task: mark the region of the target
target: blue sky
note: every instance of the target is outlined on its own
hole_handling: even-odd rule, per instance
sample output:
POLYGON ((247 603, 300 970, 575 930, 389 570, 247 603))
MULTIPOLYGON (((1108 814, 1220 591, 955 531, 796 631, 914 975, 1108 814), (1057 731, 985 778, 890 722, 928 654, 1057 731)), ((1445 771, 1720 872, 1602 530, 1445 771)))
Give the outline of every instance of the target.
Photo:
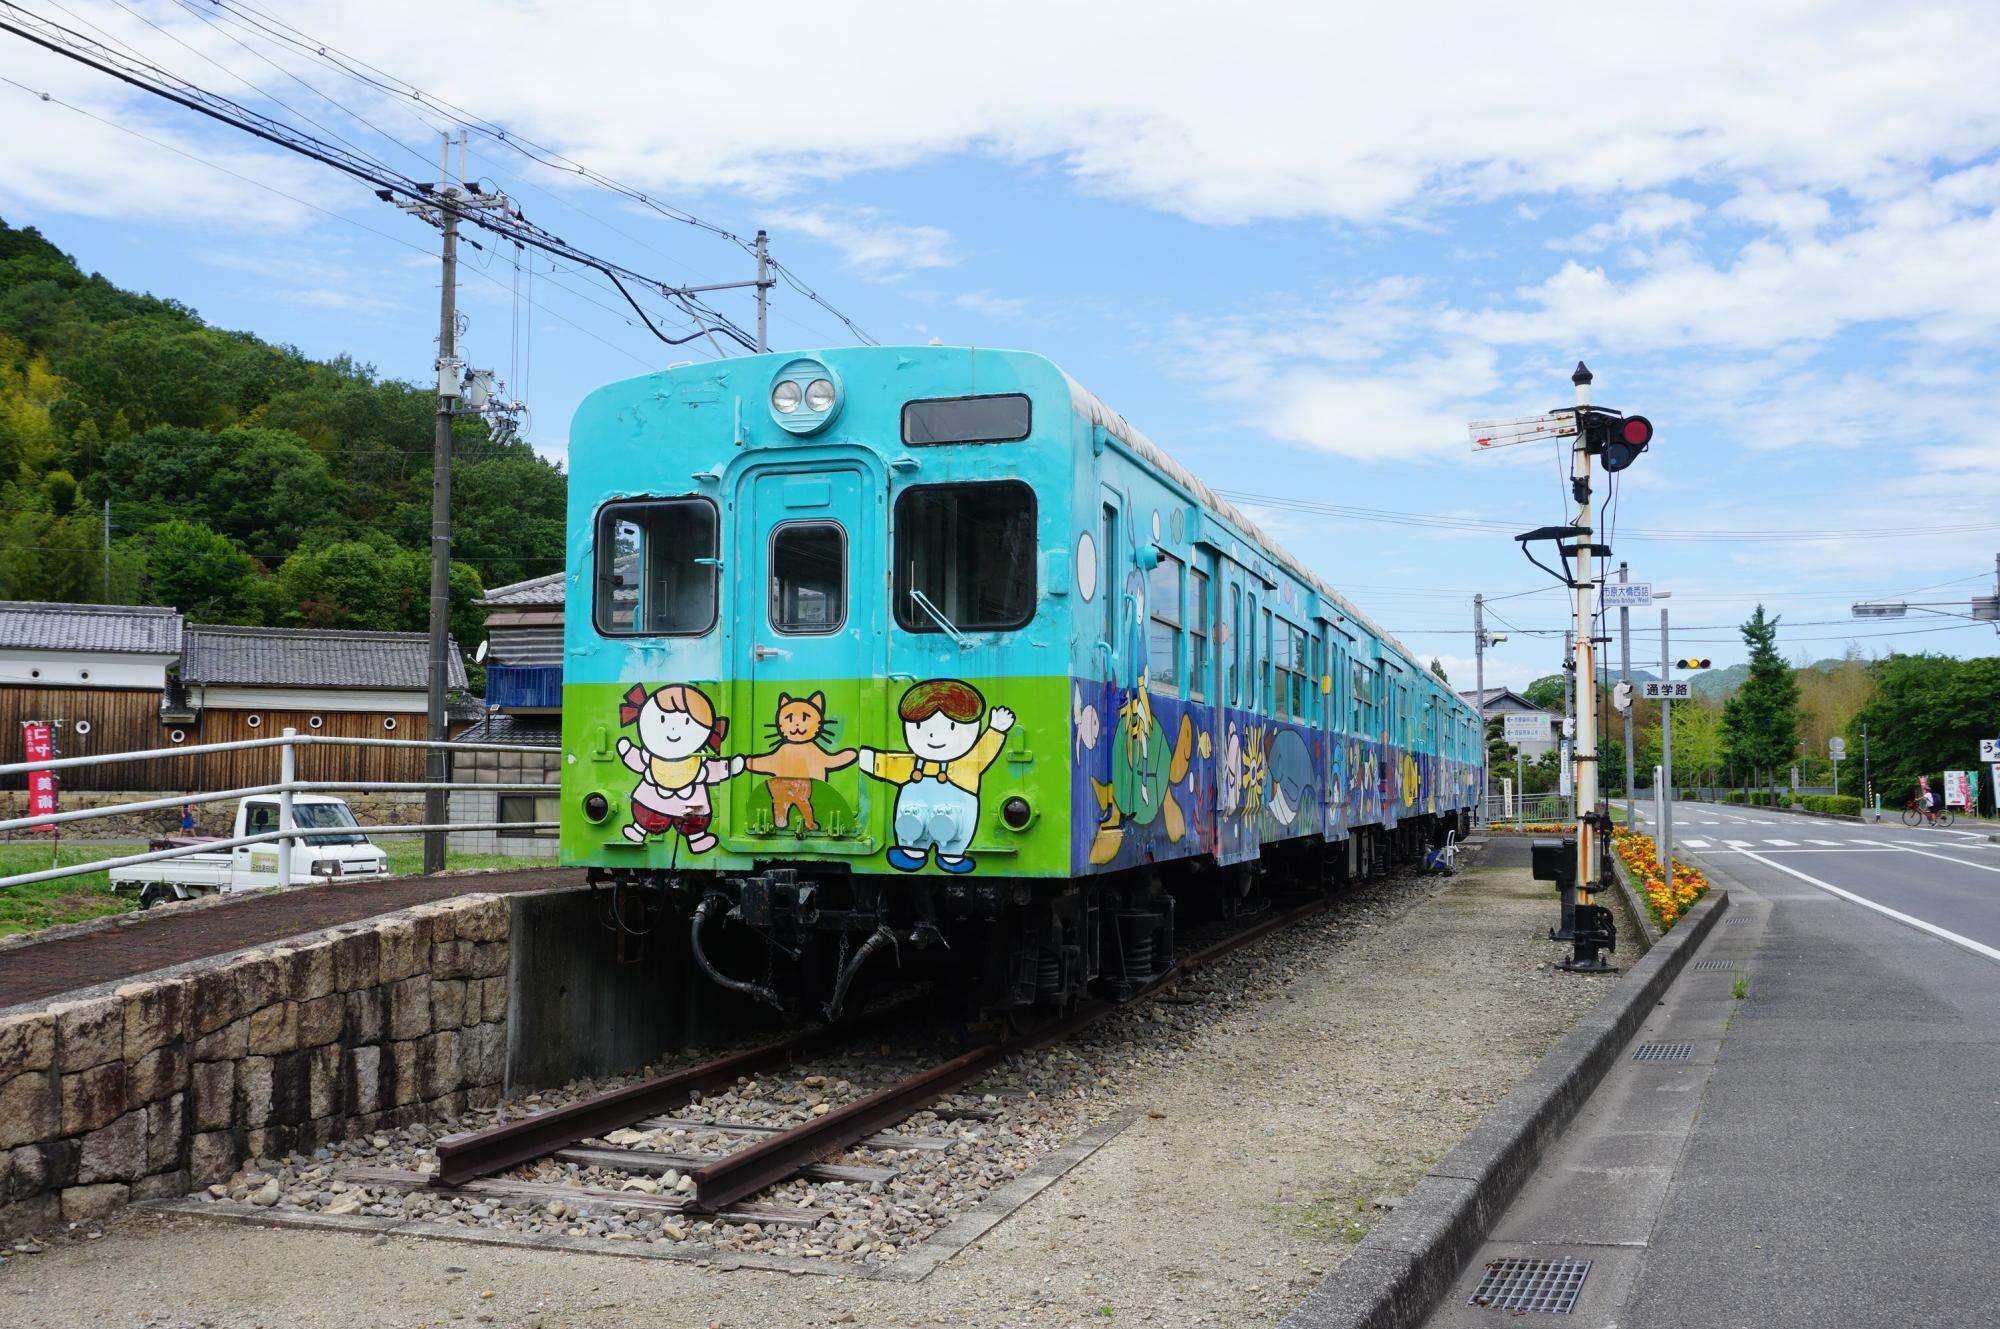
MULTIPOLYGON (((361 83, 268 38, 269 17, 743 235, 767 226, 777 255, 879 340, 1013 345, 1047 353, 1259 520, 1384 624, 1471 685, 1470 595, 1501 596, 1488 680, 1518 685, 1557 666, 1564 605, 1507 534, 1564 519, 1553 444, 1471 456, 1465 422, 1566 405, 1577 358, 1596 370, 1595 400, 1652 417, 1659 441, 1621 482, 1615 543, 1636 577, 1671 589, 1686 648, 1727 664, 1743 655, 1732 629, 1759 599, 1786 616, 1785 648, 1805 658, 1896 648, 1989 653, 1993 629, 1946 619, 1852 623, 1851 600, 1894 593, 1949 602, 1991 589, 2000 455, 1990 442, 2000 306, 2000 12, 1981 6, 1697 5, 1632 17, 1547 5, 1530 17, 1476 5, 1378 13, 1335 6, 1244 6, 1220 32, 1213 6, 904 5, 806 6, 691 4, 648 16, 614 5, 199 4, 23 0, 23 6, 282 118, 304 115, 422 178, 446 115, 361 83), (1444 516, 1458 529, 1330 515, 1314 505, 1444 516)), ((435 235, 331 170, 279 153, 0 34, 0 217, 33 225, 114 281, 186 300, 214 322, 422 380, 435 354, 435 235)), ((574 404, 596 384, 713 350, 659 346, 598 279, 536 263, 532 305, 517 301, 511 260, 472 252, 461 293, 468 359, 511 376, 538 448, 560 458, 574 404)), ((740 250, 476 137, 471 169, 569 241, 671 282, 745 277, 740 250)), ((846 329, 782 287, 771 320, 777 347, 840 344, 846 329)), ((1641 660, 1657 657, 1656 615, 1644 614, 1641 660)), ((748 301, 716 297, 742 323, 748 301)))

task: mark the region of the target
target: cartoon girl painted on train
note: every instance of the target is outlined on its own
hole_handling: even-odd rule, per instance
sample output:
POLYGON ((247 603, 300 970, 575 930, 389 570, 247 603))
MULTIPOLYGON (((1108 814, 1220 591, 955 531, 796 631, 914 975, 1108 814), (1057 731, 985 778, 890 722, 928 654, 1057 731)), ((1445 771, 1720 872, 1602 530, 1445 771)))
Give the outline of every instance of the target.
POLYGON ((642 844, 652 835, 681 835, 690 853, 705 853, 718 842, 709 829, 713 813, 708 788, 743 771, 744 757, 719 758, 729 721, 716 715, 712 701, 696 687, 682 684, 663 686, 649 693, 636 683, 627 693, 619 709, 620 725, 638 725, 639 742, 621 737, 616 750, 626 766, 642 776, 632 795, 632 822, 622 831, 627 839, 642 844), (705 751, 719 754, 713 758, 704 756, 705 751))

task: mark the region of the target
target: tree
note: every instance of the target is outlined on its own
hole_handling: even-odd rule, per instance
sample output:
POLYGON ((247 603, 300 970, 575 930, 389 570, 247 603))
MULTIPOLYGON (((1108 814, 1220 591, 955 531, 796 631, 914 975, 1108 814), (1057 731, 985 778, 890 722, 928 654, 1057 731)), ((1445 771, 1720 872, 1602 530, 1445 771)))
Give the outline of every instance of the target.
POLYGON ((1448 676, 1439 658, 1433 657, 1430 666, 1431 671, 1442 681, 1449 682, 1448 676))
POLYGON ((1673 703, 1675 785, 1714 783, 1716 773, 1723 761, 1723 709, 1705 698, 1673 703))
POLYGON ((1741 767, 1773 769, 1790 762, 1796 755, 1798 744, 1798 685, 1792 668, 1780 655, 1775 644, 1780 618, 1767 616, 1761 603, 1740 631, 1750 651, 1748 677, 1724 705, 1721 721, 1721 746, 1728 760, 1741 767))
POLYGON ((1563 701, 1566 689, 1566 678, 1562 673, 1544 675, 1528 684, 1521 694, 1529 703, 1540 709, 1560 714, 1563 708, 1563 701))
POLYGON ((1849 756, 1858 760, 1861 749, 1859 734, 1863 724, 1868 730, 1871 773, 1875 788, 1893 805, 1903 802, 1916 788, 1917 776, 1975 766, 1979 740, 1994 737, 2000 728, 2000 658, 1963 660, 1928 654, 1892 656, 1873 665, 1877 690, 1848 726, 1849 756))
POLYGON ((244 607, 248 582, 255 574, 256 565, 237 543, 197 522, 176 519, 154 525, 148 531, 147 581, 151 600, 177 608, 190 617, 209 622, 233 622, 244 607))

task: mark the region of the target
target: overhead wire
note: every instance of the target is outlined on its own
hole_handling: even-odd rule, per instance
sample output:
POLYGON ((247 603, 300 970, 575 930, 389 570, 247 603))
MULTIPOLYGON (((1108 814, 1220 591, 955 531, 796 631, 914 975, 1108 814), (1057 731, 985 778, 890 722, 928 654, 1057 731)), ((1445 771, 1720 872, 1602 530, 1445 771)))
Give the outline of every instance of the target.
MULTIPOLYGON (((0 0, 0 7, 40 27, 23 26, 23 22, 0 16, 0 27, 39 46, 266 141, 377 186, 380 193, 398 195, 439 210, 449 205, 428 183, 420 183, 375 161, 320 139, 192 83, 142 58, 121 55, 103 44, 7 0, 0 0)), ((518 209, 503 217, 477 209, 452 207, 453 215, 469 225, 524 243, 599 272, 618 286, 651 332, 673 345, 681 343, 661 334, 623 285, 624 278, 637 281, 683 304, 747 350, 755 351, 755 342, 741 328, 700 301, 680 297, 669 284, 573 246, 522 216, 518 209)))
MULTIPOLYGON (((235 14, 275 38, 381 92, 425 106, 549 169, 590 181, 667 218, 726 239, 748 253, 755 253, 755 245, 735 232, 587 166, 560 152, 463 108, 303 32, 286 21, 241 0, 207 0, 216 9, 235 14)), ((852 319, 775 260, 769 261, 793 289, 831 314, 867 345, 880 344, 852 319)))

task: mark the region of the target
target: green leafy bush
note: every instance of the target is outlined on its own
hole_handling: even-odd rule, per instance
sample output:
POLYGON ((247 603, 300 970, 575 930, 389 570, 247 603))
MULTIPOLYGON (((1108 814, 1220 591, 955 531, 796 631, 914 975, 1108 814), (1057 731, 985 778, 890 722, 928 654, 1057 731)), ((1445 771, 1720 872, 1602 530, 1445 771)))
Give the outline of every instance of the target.
POLYGON ((1800 800, 1807 811, 1829 815, 1856 816, 1860 813, 1862 800, 1858 797, 1839 795, 1807 795, 1800 800))

